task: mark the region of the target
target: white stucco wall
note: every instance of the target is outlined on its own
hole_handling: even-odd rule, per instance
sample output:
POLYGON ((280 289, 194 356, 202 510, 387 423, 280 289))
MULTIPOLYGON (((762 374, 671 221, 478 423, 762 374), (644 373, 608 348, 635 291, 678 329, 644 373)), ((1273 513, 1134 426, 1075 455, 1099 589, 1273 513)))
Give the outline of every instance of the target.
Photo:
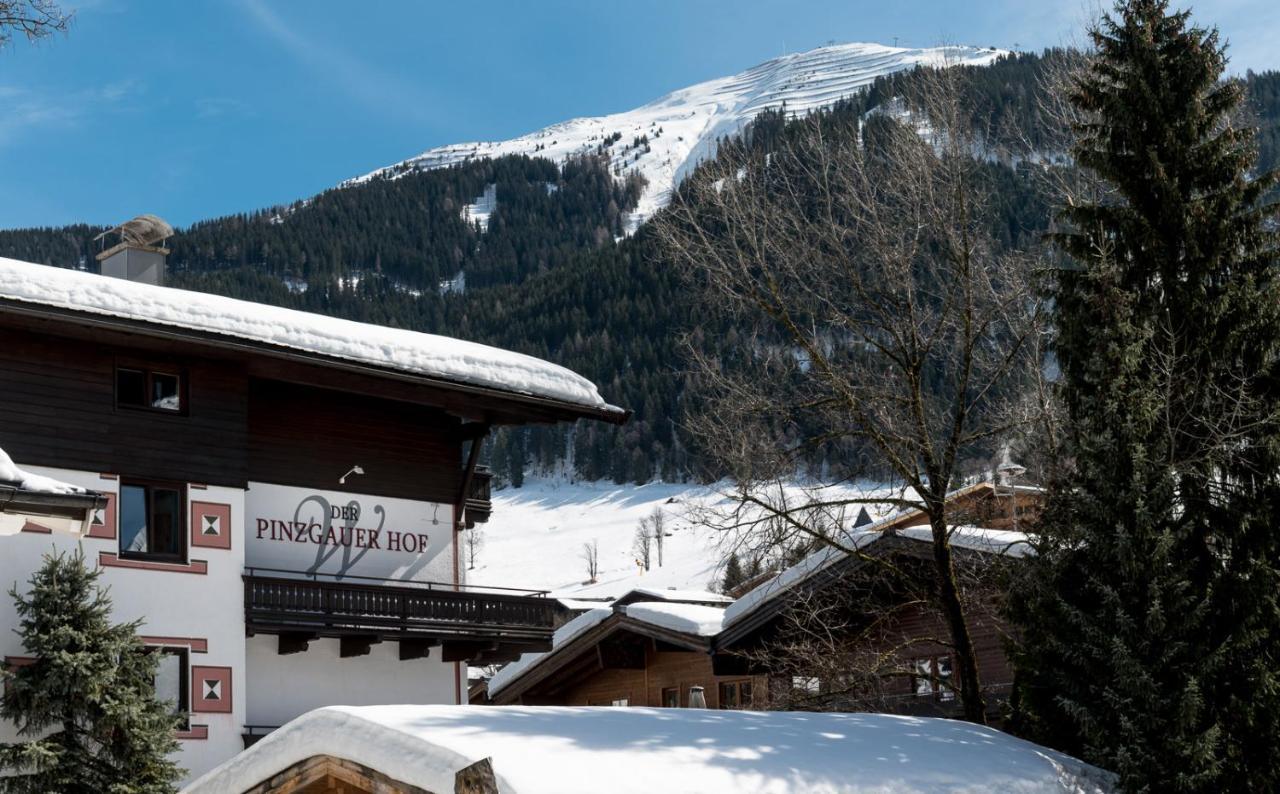
POLYGON ((455 664, 440 661, 440 648, 433 648, 426 659, 402 661, 398 658, 398 643, 388 641, 371 647, 369 655, 344 659, 339 657, 339 640, 323 639, 312 641, 306 652, 278 655, 278 637, 260 634, 247 640, 247 664, 249 672, 249 698, 246 725, 279 726, 315 708, 331 705, 455 704, 455 664))
MULTIPOLYGON (((188 560, 206 562, 206 574, 104 566, 116 620, 144 619, 140 634, 151 637, 197 638, 207 642, 207 651, 189 653, 189 665, 231 668, 231 713, 193 713, 192 726, 208 726, 208 738, 182 740, 178 760, 192 779, 242 751, 244 725, 280 725, 312 709, 326 705, 456 704, 458 679, 465 699, 466 666, 441 662, 438 647, 425 659, 400 662, 395 641, 374 646, 368 656, 342 660, 337 639, 314 640, 307 652, 280 656, 277 636, 245 637, 242 572, 250 565, 314 572, 330 582, 339 574, 449 583, 455 575, 451 505, 252 483, 249 491, 216 487, 187 489, 187 513, 192 501, 226 504, 230 511, 230 548, 189 547, 188 560), (365 547, 338 544, 313 543, 310 531, 305 542, 271 539, 271 529, 259 533, 259 519, 321 524, 341 538, 343 530, 362 529, 365 547), (405 551, 404 534, 414 535, 413 552, 405 551), (402 536, 397 550, 389 540, 392 531, 402 536), (323 522, 323 504, 330 509, 329 522, 323 522), (366 530, 379 530, 376 545, 366 530)), ((119 538, 78 537, 62 532, 47 534, 21 532, 0 537, 0 589, 24 585, 50 548, 72 551, 78 543, 92 566, 103 552, 118 553, 119 538)), ((28 466, 28 470, 101 492, 117 494, 120 481, 89 472, 28 466)), ((18 621, 6 595, 0 593, 0 656, 27 656, 14 632, 18 621)), ((14 739, 10 725, 0 724, 0 742, 14 739)), ((191 681, 191 699, 195 702, 199 681, 191 681)))
MULTIPOLYGON (((206 561, 208 573, 202 574, 106 567, 101 581, 110 588, 114 618, 120 622, 142 618, 141 636, 195 638, 207 641, 207 652, 189 652, 190 666, 231 667, 232 712, 192 714, 191 724, 208 726, 208 739, 182 740, 178 762, 196 777, 243 749, 241 734, 245 709, 245 659, 242 586, 243 544, 236 525, 244 511, 243 490, 212 487, 188 490, 188 500, 229 504, 233 523, 231 549, 189 548, 189 559, 206 561)), ((16 583, 23 588, 50 549, 73 551, 79 543, 90 566, 97 564, 100 552, 118 552, 118 539, 78 538, 68 534, 21 533, 0 538, 0 589, 6 591, 0 598, 0 656, 27 656, 14 632, 18 622, 6 590, 16 583)), ((28 466, 28 470, 98 491, 117 493, 119 480, 104 479, 97 473, 28 466)), ((0 723, 0 741, 12 740, 12 727, 0 723)))

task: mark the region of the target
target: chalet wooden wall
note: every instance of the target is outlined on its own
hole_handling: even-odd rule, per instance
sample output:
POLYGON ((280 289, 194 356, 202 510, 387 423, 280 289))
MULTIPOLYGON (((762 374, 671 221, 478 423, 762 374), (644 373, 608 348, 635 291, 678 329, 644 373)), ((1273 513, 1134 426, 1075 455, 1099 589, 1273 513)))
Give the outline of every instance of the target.
POLYGON ((244 369, 238 363, 191 357, 173 358, 158 354, 141 355, 131 350, 0 327, 0 446, 21 464, 52 466, 142 477, 243 487, 249 470, 246 450, 247 406, 244 369), (177 366, 189 376, 188 410, 184 416, 116 407, 114 395, 116 363, 177 366))
POLYGON ((688 651, 656 651, 651 647, 646 654, 646 669, 627 670, 611 669, 600 671, 588 677, 566 692, 555 704, 571 706, 609 705, 616 700, 626 698, 631 706, 662 707, 662 692, 664 688, 677 687, 680 693, 680 707, 688 707, 689 689, 695 685, 703 686, 708 708, 720 708, 718 683, 731 681, 752 680, 757 697, 763 696, 766 690, 764 677, 734 676, 714 676, 711 665, 711 658, 707 653, 688 651))
POLYGON ((131 477, 202 483, 242 488, 249 480, 449 503, 455 502, 461 483, 460 421, 441 410, 419 404, 250 377, 247 359, 205 357, 180 344, 128 346, 129 336, 107 336, 111 344, 0 325, 0 446, 21 464, 95 471, 131 477), (148 366, 180 371, 185 379, 186 409, 181 415, 115 406, 115 367, 148 366), (337 479, 356 463, 367 472, 339 486, 337 479))
MULTIPOLYGON (((949 638, 949 630, 935 610, 916 605, 901 609, 894 619, 887 621, 878 644, 880 649, 900 648, 899 656, 905 659, 950 654, 948 647, 927 638, 949 638)), ((990 610, 969 609, 968 615, 981 681, 985 687, 1006 688, 1012 681, 1012 668, 1007 657, 999 618, 990 610)), ((912 693, 911 682, 908 678, 898 678, 888 684, 889 692, 903 695, 912 693)))
POLYGON ((301 385, 254 379, 249 382, 249 479, 255 481, 453 503, 461 486, 462 444, 459 435, 460 421, 441 411, 419 405, 301 385), (338 477, 358 463, 366 474, 349 477, 346 486, 338 485, 338 477))

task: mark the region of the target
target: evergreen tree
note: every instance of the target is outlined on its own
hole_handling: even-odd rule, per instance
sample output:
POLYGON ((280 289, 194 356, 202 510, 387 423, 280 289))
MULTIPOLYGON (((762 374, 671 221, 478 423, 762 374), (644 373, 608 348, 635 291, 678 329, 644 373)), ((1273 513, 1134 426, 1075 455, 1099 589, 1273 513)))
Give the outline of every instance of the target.
POLYGON ((1226 60, 1216 32, 1192 26, 1186 12, 1170 12, 1166 0, 1127 0, 1091 32, 1098 56, 1074 84, 1070 97, 1079 112, 1074 159, 1102 181, 1101 199, 1069 202, 1059 243, 1072 262, 1058 277, 1056 300, 1061 391, 1066 417, 1058 472, 1042 522, 1040 549, 1009 603, 1021 633, 1015 657, 1019 678, 1017 727, 1027 734, 1118 772, 1124 789, 1137 792, 1273 791, 1280 786, 1274 748, 1280 736, 1280 679, 1274 663, 1280 656, 1280 547, 1277 543, 1280 393, 1276 379, 1280 294, 1276 287, 1277 239, 1264 222, 1273 175, 1256 176, 1252 132, 1232 124, 1243 93, 1240 83, 1221 81, 1226 60))
POLYGON ((743 570, 738 554, 736 552, 731 554, 726 564, 721 585, 721 592, 727 594, 731 593, 734 589, 741 585, 747 578, 743 570))
POLYGON ((182 772, 169 757, 179 748, 174 733, 181 721, 168 704, 157 700, 153 691, 158 657, 141 646, 136 633, 139 623, 110 624, 111 601, 98 582, 101 572, 87 570, 81 552, 71 555, 54 552, 31 578, 27 596, 11 589, 19 619, 18 633, 25 649, 36 661, 2 674, 5 692, 0 716, 16 725, 25 742, 0 746, 0 792, 19 794, 75 793, 154 794, 174 791, 182 772))

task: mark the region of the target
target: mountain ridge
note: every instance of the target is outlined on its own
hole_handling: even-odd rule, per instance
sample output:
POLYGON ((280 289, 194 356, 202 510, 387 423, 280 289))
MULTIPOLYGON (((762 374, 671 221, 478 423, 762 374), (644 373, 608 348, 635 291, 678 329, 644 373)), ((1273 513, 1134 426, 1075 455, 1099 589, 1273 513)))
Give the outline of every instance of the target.
POLYGON ((825 46, 764 61, 741 72, 679 88, 634 109, 611 114, 573 118, 503 141, 476 141, 444 145, 341 183, 340 187, 415 171, 443 168, 477 159, 516 155, 539 157, 559 163, 573 156, 597 153, 607 155, 616 178, 638 173, 648 182, 628 220, 630 232, 667 204, 672 190, 696 165, 714 154, 716 140, 741 132, 760 112, 785 108, 789 114, 800 115, 829 106, 869 86, 876 78, 921 66, 988 65, 1008 52, 999 49, 964 46, 909 48, 870 43, 849 43, 825 46))

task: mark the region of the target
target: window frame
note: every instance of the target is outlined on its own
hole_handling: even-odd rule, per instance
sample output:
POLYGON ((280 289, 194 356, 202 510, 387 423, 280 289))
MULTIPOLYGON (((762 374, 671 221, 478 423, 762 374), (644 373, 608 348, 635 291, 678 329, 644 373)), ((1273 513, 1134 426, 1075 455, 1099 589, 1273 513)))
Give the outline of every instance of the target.
POLYGON ((188 499, 186 483, 169 481, 121 477, 117 499, 117 550, 119 559, 187 564, 190 551, 189 532, 188 499), (171 490, 178 494, 177 516, 178 522, 176 532, 179 549, 176 553, 150 551, 134 551, 125 549, 125 516, 126 502, 123 491, 128 487, 139 487, 144 489, 145 496, 148 539, 148 547, 152 545, 150 541, 154 516, 154 493, 156 489, 171 490))
POLYGON ((680 708, 680 699, 681 687, 676 686, 674 687, 667 687, 661 688, 660 696, 663 708, 680 708), (674 704, 668 704, 668 694, 674 694, 674 704))
POLYGON ((754 688, 752 679, 748 678, 717 682, 717 689, 718 709, 723 710, 750 710, 754 705, 754 688), (733 705, 726 705, 725 690, 727 689, 733 692, 733 705))
POLYGON ((113 371, 113 395, 115 408, 130 411, 138 411, 167 416, 187 416, 189 407, 188 394, 188 376, 185 368, 178 366, 169 366, 158 364, 146 364, 127 361, 116 361, 113 371), (119 378, 121 370, 140 373, 143 377, 144 395, 151 395, 155 376, 160 374, 177 378, 179 408, 174 409, 152 406, 149 402, 139 405, 121 401, 119 378))
POLYGON ((914 657, 910 661, 910 670, 911 696, 918 699, 929 699, 940 702, 949 702, 957 699, 954 687, 943 682, 953 680, 955 672, 954 659, 947 653, 934 654, 914 657), (942 661, 946 662, 949 673, 945 678, 941 672, 942 661), (920 683, 928 683, 928 691, 921 691, 920 683), (923 673, 927 667, 928 674, 923 673))
MULTIPOLYGON (((148 652, 176 656, 179 660, 179 699, 173 714, 182 718, 182 722, 178 729, 187 731, 190 727, 191 715, 191 680, 190 649, 186 647, 157 645, 147 647, 148 652)), ((153 680, 153 695, 159 700, 159 692, 155 690, 155 685, 153 680)))

